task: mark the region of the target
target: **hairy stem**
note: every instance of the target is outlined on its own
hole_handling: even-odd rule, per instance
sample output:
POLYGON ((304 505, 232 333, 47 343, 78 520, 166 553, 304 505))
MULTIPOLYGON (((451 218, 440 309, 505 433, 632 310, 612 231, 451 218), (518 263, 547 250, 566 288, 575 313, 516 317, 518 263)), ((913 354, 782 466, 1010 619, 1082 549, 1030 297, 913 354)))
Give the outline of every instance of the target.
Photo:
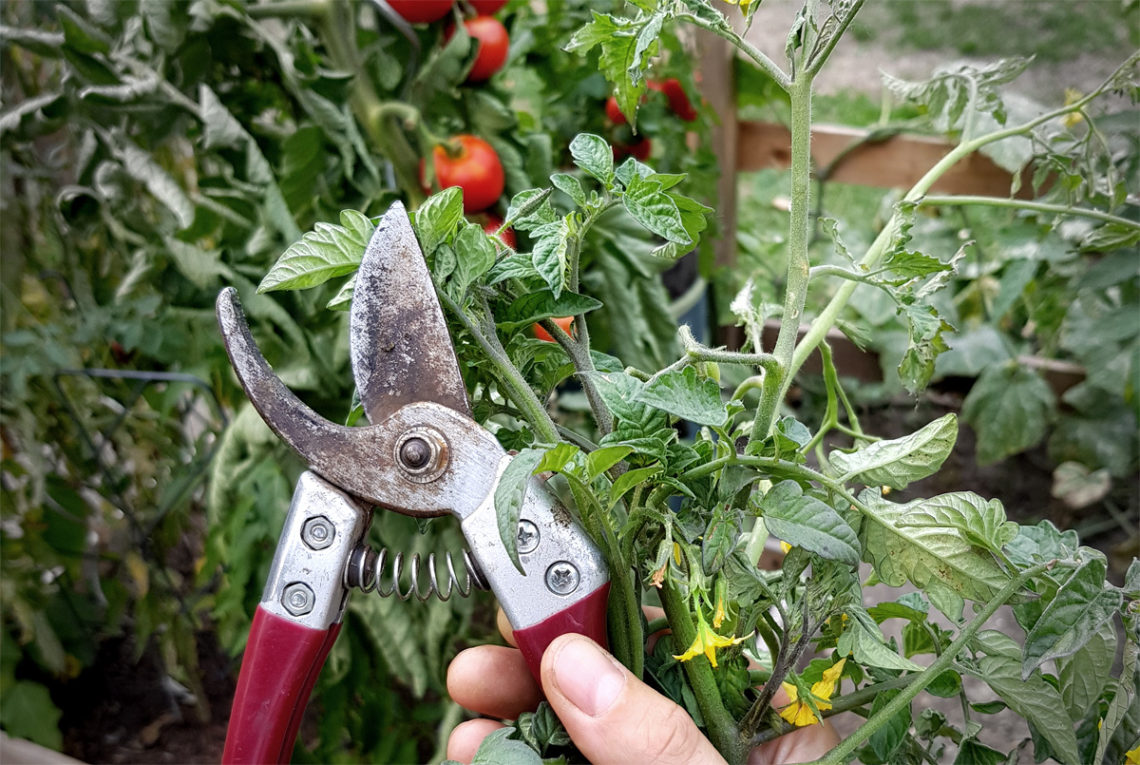
POLYGON ((921 206, 971 206, 976 205, 1026 210, 1046 213, 1088 218, 1116 224, 1134 230, 1140 230, 1140 222, 1094 209, 1072 207, 1064 205, 1037 202, 1028 200, 981 196, 971 196, 967 195, 957 196, 928 195, 919 200, 921 206))
MULTIPOLYGON (((717 687, 712 667, 705 656, 697 656, 682 664, 706 725, 709 739, 725 759, 732 763, 742 763, 748 752, 740 738, 735 721, 724 705, 717 687)), ((696 639, 696 628, 690 616, 687 600, 667 578, 661 590, 661 600, 674 637, 674 645, 683 650, 696 639)))

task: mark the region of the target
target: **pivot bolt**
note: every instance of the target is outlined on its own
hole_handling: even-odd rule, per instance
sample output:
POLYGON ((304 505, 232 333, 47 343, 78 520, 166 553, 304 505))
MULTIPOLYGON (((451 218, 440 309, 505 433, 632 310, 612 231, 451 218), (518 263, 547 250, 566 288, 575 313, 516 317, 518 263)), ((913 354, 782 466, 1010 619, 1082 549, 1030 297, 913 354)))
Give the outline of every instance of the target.
POLYGON ((417 437, 412 437, 403 443, 400 449, 400 459, 405 466, 413 470, 423 468, 431 458, 432 452, 430 445, 423 438, 417 437))
POLYGON ((311 588, 303 582, 295 582, 286 586, 282 595, 282 604, 289 613, 295 616, 304 616, 313 610, 315 603, 315 596, 311 588))
POLYGON ((335 536, 335 527, 326 516, 316 516, 305 521, 302 530, 302 539, 307 546, 314 550, 325 549, 331 545, 335 536))
POLYGON ((520 554, 524 554, 532 552, 538 547, 540 539, 538 527, 532 522, 527 520, 521 520, 518 525, 517 538, 517 549, 520 554))
POLYGON ((429 483, 439 478, 447 467, 448 459, 448 444, 446 438, 436 429, 426 426, 412 428, 403 434, 394 446, 394 457, 405 478, 414 483, 429 483))
POLYGON ((559 561, 552 564, 546 571, 545 580, 547 587, 552 593, 560 595, 567 595, 576 590, 580 582, 580 575, 578 569, 571 563, 567 561, 559 561))

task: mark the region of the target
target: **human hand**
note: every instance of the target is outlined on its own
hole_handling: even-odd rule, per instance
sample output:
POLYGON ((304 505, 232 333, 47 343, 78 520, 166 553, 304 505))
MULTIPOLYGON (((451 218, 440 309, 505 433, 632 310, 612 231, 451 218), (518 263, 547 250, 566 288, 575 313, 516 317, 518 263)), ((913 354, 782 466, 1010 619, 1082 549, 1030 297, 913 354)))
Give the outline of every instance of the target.
MULTIPOLYGON (((533 710, 545 696, 579 750, 594 764, 655 762, 664 765, 698 765, 725 762, 683 709, 636 678, 613 657, 588 638, 569 633, 556 639, 544 654, 541 667, 542 689, 535 683, 518 649, 500 646, 479 646, 460 653, 448 668, 447 687, 453 699, 466 708, 495 719, 474 719, 458 725, 449 738, 448 758, 469 763, 485 736, 504 726, 496 719, 515 719, 520 713, 533 710)), ((748 765, 781 765, 815 760, 838 744, 838 737, 827 722, 798 730, 757 747, 751 752, 748 765)), ((509 642, 513 643, 511 630, 500 613, 500 629, 509 642)))

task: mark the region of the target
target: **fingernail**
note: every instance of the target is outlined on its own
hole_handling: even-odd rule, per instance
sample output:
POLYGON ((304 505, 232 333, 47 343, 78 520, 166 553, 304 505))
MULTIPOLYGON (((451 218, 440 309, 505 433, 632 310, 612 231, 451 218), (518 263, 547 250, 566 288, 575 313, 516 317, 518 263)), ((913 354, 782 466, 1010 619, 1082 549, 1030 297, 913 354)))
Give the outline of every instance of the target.
POLYGON ((600 716, 610 709, 617 700, 623 689, 626 677, 616 662, 589 639, 581 637, 566 642, 560 649, 554 659, 554 673, 559 689, 567 699, 585 713, 593 717, 600 716))

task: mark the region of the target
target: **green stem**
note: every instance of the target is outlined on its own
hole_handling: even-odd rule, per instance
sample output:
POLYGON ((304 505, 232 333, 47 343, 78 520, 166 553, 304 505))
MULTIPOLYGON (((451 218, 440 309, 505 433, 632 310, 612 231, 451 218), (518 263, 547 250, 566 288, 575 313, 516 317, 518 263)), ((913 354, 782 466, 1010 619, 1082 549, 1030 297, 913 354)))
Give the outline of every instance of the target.
POLYGON ((449 297, 441 289, 436 292, 441 302, 463 325, 478 344, 495 371, 495 377, 504 388, 504 394, 517 408, 531 426, 541 442, 553 444, 560 440, 557 427, 536 395, 506 354, 492 326, 485 331, 480 327, 449 297))
POLYGON ((683 325, 677 330, 687 357, 682 361, 703 361, 723 363, 729 363, 756 366, 766 369, 774 368, 778 363, 776 357, 771 354, 763 353, 744 353, 710 348, 698 342, 687 325, 683 325))
POLYGON ((743 39, 726 25, 719 25, 712 21, 692 15, 685 14, 677 17, 680 19, 714 34, 726 40, 743 53, 760 69, 775 81, 780 88, 788 92, 792 84, 790 77, 779 66, 760 50, 743 39))
POLYGON ((1027 210, 1053 214, 1090 218, 1116 224, 1135 230, 1140 230, 1140 222, 1094 209, 1069 207, 1065 205, 1044 203, 1026 200, 968 195, 954 196, 927 195, 918 202, 923 206, 969 206, 976 205, 1027 210))
MULTIPOLYGON (((1096 89, 1076 102, 1041 115, 1020 125, 993 132, 959 144, 931 168, 906 194, 902 201, 919 203, 936 181, 962 159, 989 144, 1011 137, 1026 134, 1039 125, 1070 113, 1082 110, 1088 103, 1106 91, 1119 73, 1140 59, 1139 52, 1134 54, 1096 89)), ((791 364, 782 383, 780 398, 784 395, 796 373, 837 320, 840 313, 847 304, 858 283, 848 281, 840 287, 797 345, 791 364)), ((897 212, 882 230, 859 262, 859 266, 868 269, 875 267, 885 255, 898 223, 897 212)))
POLYGON ((806 300, 810 273, 808 248, 810 239, 811 142, 811 103, 813 82, 809 72, 792 82, 791 91, 791 209, 789 218, 787 284, 779 334, 773 353, 776 363, 768 368, 751 435, 752 440, 762 440, 770 434, 777 410, 791 380, 791 364, 801 317, 806 300))
POLYGON ((321 17, 329 12, 329 0, 279 0, 275 2, 252 4, 246 7, 246 13, 252 18, 308 18, 321 17))
MULTIPOLYGON (((742 763, 748 753, 740 738, 734 718, 724 706, 708 659, 702 655, 682 663, 687 678, 695 696, 711 742, 729 763, 742 763)), ((696 638, 696 628, 692 621, 686 599, 668 578, 661 589, 661 601, 673 632, 674 644, 679 650, 685 650, 696 638)))
POLYGON ((1048 561, 1025 570, 1011 580, 996 594, 964 629, 943 653, 887 704, 826 756, 816 761, 815 765, 841 765, 867 739, 886 724, 904 708, 909 706, 915 696, 949 668, 968 643, 1001 606, 1017 593, 1026 582, 1051 567, 1053 563, 1048 561))
POLYGON ((855 0, 846 16, 841 20, 839 25, 831 35, 823 49, 818 53, 812 56, 808 62, 807 73, 813 77, 818 73, 825 64, 837 44, 844 34, 863 4, 865 0, 855 0))

